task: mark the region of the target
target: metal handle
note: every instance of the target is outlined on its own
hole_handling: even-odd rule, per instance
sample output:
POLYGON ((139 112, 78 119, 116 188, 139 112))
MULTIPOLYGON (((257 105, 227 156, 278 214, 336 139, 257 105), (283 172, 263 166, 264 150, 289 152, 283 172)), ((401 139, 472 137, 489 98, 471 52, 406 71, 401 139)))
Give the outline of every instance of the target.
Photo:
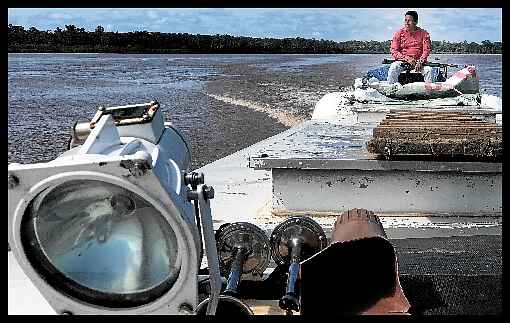
POLYGON ((289 218, 276 226, 271 235, 271 247, 276 264, 289 266, 289 271, 285 294, 279 301, 279 307, 286 311, 287 315, 291 315, 293 311, 300 311, 300 297, 296 287, 300 272, 301 260, 309 258, 327 246, 327 240, 325 234, 321 226, 308 216, 295 216, 289 218))
POLYGON ((246 260, 246 252, 245 248, 237 248, 236 254, 229 275, 227 282, 227 286, 224 292, 224 294, 229 296, 238 297, 238 286, 241 279, 242 272, 245 260, 246 260))
POLYGON ((200 218, 203 230, 203 236, 208 265, 210 272, 210 281, 211 293, 207 308, 206 315, 214 315, 217 307, 220 294, 221 284, 221 279, 218 256, 214 234, 214 230, 209 199, 214 196, 212 188, 205 185, 203 185, 198 188, 197 195, 200 212, 200 218))
POLYGON ((286 290, 286 294, 280 299, 279 306, 287 312, 292 311, 299 311, 299 303, 298 294, 296 291, 296 283, 299 276, 301 253, 303 243, 303 239, 292 239, 291 258, 291 262, 289 268, 289 274, 287 282, 286 290))

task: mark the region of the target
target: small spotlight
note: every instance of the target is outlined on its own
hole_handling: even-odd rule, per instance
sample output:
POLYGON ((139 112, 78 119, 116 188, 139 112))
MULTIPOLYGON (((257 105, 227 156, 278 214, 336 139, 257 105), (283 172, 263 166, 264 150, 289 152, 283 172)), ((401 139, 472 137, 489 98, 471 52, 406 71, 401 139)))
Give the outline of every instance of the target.
POLYGON ((165 124, 158 102, 154 101, 148 103, 99 109, 90 122, 74 124, 69 150, 51 162, 27 165, 9 164, 8 224, 9 244, 15 257, 23 270, 57 313, 78 314, 146 314, 150 313, 173 314, 195 314, 198 301, 198 273, 204 244, 209 267, 211 302, 207 308, 208 315, 215 312, 221 286, 220 274, 209 201, 214 196, 212 187, 205 186, 202 173, 190 177, 199 179, 189 183, 190 150, 182 135, 171 124, 165 124))

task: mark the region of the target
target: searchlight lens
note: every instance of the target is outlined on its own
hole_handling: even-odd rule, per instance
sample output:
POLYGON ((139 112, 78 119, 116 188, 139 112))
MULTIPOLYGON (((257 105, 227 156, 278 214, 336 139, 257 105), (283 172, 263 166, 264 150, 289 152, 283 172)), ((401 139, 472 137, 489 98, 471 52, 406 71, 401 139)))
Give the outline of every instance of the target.
POLYGON ((180 271, 180 260, 176 235, 161 213, 145 200, 136 194, 116 185, 94 180, 74 180, 45 190, 32 201, 26 211, 22 225, 24 245, 29 259, 39 273, 62 291, 93 303, 112 299, 112 306, 125 306, 148 302, 160 296, 174 284, 180 271))

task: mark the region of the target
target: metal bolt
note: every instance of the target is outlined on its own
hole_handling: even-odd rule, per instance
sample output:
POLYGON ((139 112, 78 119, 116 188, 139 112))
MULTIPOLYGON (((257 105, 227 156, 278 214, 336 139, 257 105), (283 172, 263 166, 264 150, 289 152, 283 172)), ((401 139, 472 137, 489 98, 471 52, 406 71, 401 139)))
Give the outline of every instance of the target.
POLYGON ((8 175, 8 188, 11 189, 12 189, 18 185, 19 185, 19 180, 16 176, 12 175, 8 175))
POLYGON ((188 201, 196 200, 198 199, 198 195, 197 191, 193 190, 189 191, 188 190, 187 197, 188 201))
POLYGON ((179 306, 179 313, 182 314, 187 315, 191 315, 193 314, 193 310, 192 306, 186 303, 184 303, 179 306))
POLYGON ((194 172, 187 174, 189 173, 184 174, 184 182, 186 185, 190 185, 193 187, 191 188, 195 188, 200 184, 204 184, 204 175, 203 173, 199 173, 194 172))
POLYGON ((129 169, 132 175, 136 177, 138 177, 142 176, 146 173, 147 167, 148 166, 144 163, 146 162, 135 162, 133 166, 129 169))
POLYGON ((204 197, 207 199, 213 199, 214 197, 214 190, 212 186, 210 186, 204 185, 203 188, 204 197))
POLYGON ((205 180, 205 178, 203 173, 195 173, 196 175, 196 183, 199 184, 204 184, 205 180))

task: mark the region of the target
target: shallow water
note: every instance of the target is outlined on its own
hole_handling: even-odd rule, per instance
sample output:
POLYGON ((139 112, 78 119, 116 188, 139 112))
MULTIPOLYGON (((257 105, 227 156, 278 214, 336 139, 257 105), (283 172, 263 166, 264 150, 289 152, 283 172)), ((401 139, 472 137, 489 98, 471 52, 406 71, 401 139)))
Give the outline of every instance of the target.
MULTIPOLYGON (((157 99, 166 115, 184 134, 191 144, 195 168, 247 146, 309 118, 315 103, 324 94, 352 84, 354 78, 379 64, 387 55, 247 55, 238 55, 82 54, 8 54, 8 161, 23 163, 49 161, 65 151, 71 127, 75 121, 90 119, 98 106, 110 106, 146 102, 157 99)), ((431 55, 431 61, 438 57, 440 62, 476 65, 480 76, 480 84, 485 93, 502 96, 502 55, 431 55)))

